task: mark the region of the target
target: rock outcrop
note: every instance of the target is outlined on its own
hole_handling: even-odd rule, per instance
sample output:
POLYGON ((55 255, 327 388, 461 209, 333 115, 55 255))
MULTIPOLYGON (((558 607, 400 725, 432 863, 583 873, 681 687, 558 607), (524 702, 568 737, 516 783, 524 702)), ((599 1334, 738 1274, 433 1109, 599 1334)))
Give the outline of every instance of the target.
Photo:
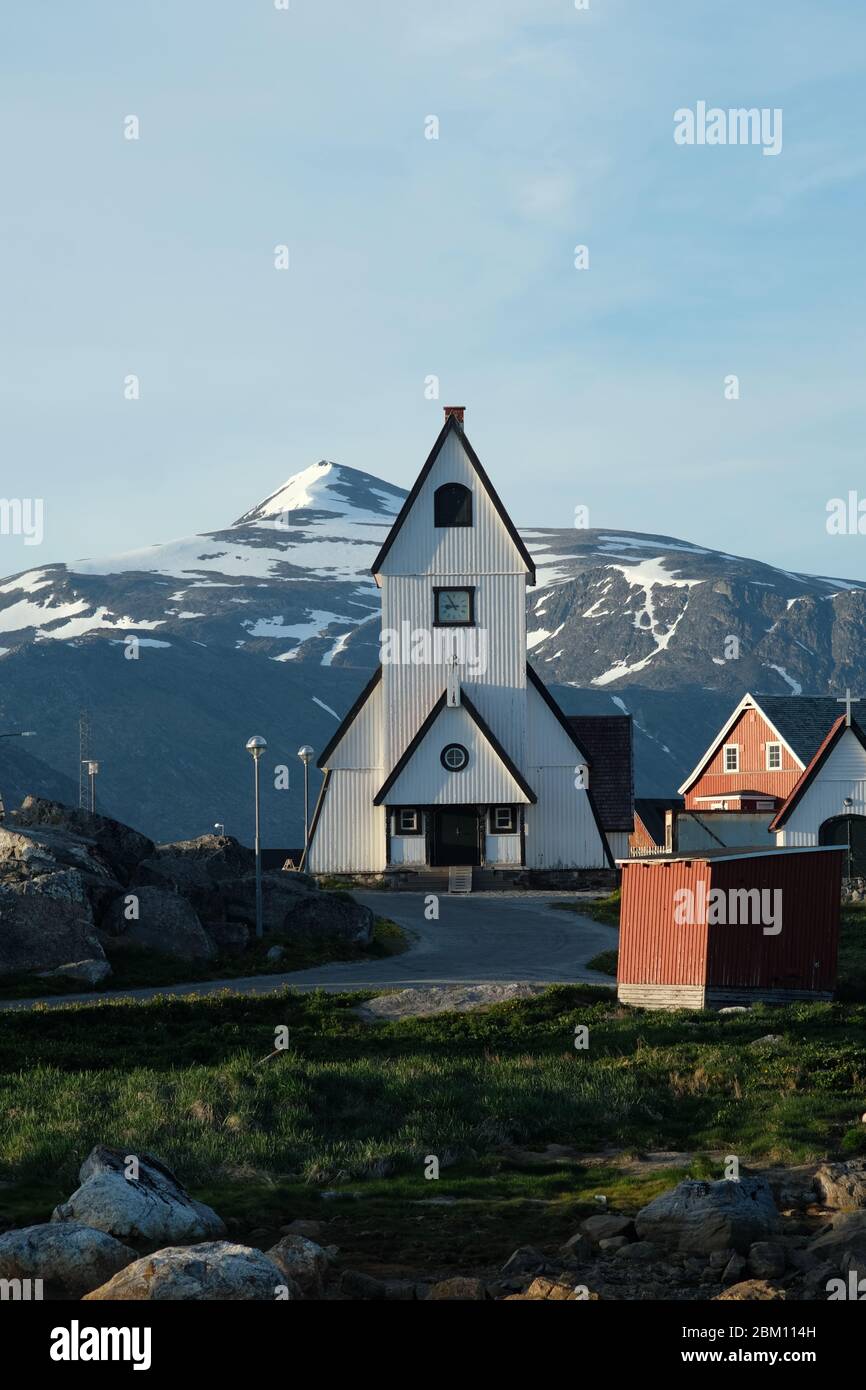
POLYGON ((168 889, 149 886, 132 888, 112 901, 102 920, 103 937, 121 945, 133 945, 188 961, 209 960, 216 954, 215 947, 205 931, 194 908, 187 899, 168 889))
POLYGON ((292 1292, 281 1272, 266 1256, 254 1248, 223 1241, 214 1241, 187 1246, 173 1246, 161 1249, 130 1264, 106 1283, 85 1295, 86 1300, 220 1301, 229 1300, 287 1301, 292 1299, 292 1292))
MULTIPOLYGON (((46 971, 70 962, 84 959, 105 960, 104 952, 96 933, 90 904, 81 873, 77 869, 59 868, 52 872, 36 872, 28 876, 0 882, 0 920, 4 929, 0 933, 0 975, 46 971)), ((23 861, 35 867, 33 857, 23 861)))
POLYGON ((143 1249, 154 1250, 169 1242, 209 1241, 225 1235, 225 1227, 219 1216, 209 1207, 193 1199, 170 1170, 150 1155, 126 1155, 117 1150, 98 1145, 90 1153, 79 1171, 81 1186, 52 1213, 52 1222, 77 1222, 108 1233, 143 1249))
POLYGON ((747 1177, 739 1180, 704 1181, 686 1180, 648 1204, 636 1216, 635 1225, 638 1237, 677 1251, 701 1253, 724 1249, 745 1252, 756 1242, 767 1240, 778 1231, 778 1214, 769 1185, 764 1178, 747 1177))
POLYGON ((854 1159, 842 1162, 822 1164, 815 1173, 814 1185, 820 1199, 825 1205, 844 1211, 866 1208, 866 1159, 854 1159))
MULTIPOLYGON (((64 972, 70 979, 96 985, 109 973, 104 948, 138 947, 192 962, 209 960, 218 954, 241 955, 250 945, 256 922, 255 854, 232 837, 211 835, 160 846, 118 821, 29 795, 0 830, 0 974, 64 972)), ((374 915, 347 894, 322 891, 309 875, 293 872, 262 875, 263 932, 297 938, 326 937, 348 943, 368 944, 373 933, 374 915)))
POLYGON ((41 1279, 48 1291, 58 1290, 77 1299, 107 1281, 137 1258, 137 1252, 103 1231, 71 1220, 62 1225, 52 1222, 17 1229, 0 1236, 0 1279, 41 1279))

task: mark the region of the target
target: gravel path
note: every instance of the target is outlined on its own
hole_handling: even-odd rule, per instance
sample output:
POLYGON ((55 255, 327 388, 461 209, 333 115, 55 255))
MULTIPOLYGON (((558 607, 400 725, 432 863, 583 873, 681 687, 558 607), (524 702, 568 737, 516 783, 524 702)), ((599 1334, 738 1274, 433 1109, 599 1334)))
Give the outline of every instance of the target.
POLYGON ((353 895, 380 916, 390 918, 410 933, 412 947, 403 954, 376 961, 333 963, 291 973, 136 989, 73 994, 48 998, 0 1001, 0 1010, 27 1009, 38 1003, 48 1007, 118 998, 145 999, 159 995, 175 997, 213 993, 225 989, 240 993, 267 994, 288 985, 299 990, 321 988, 334 992, 362 989, 400 989, 446 985, 586 982, 613 988, 612 977, 588 969, 585 963, 599 952, 617 947, 616 929, 577 914, 555 909, 557 899, 574 901, 574 894, 478 893, 467 896, 438 895, 439 921, 428 921, 425 916, 426 895, 418 893, 359 891, 353 895))

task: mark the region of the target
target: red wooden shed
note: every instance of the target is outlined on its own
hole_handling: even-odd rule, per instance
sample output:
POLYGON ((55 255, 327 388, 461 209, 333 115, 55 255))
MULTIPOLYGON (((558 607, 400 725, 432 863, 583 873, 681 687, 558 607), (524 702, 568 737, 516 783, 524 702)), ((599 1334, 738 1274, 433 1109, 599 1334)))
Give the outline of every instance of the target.
POLYGON ((622 860, 622 896, 618 966, 618 998, 626 1003, 651 1008, 699 1008, 765 1001, 786 1002, 797 999, 830 999, 835 988, 844 846, 786 849, 727 849, 622 860))

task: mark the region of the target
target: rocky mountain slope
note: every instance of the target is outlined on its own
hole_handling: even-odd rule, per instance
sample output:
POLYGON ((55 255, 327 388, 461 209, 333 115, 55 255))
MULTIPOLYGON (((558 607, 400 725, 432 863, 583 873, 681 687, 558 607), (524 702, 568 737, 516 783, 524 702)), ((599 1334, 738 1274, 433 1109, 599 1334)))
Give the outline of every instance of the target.
MULTIPOLYGON (((366 473, 323 461, 301 472, 225 529, 101 560, 46 564, 0 581, 0 728, 33 727, 38 733, 26 752, 75 785, 78 776, 78 709, 89 706, 93 728, 92 755, 101 759, 98 789, 106 809, 161 838, 194 835, 247 812, 249 769, 242 745, 252 731, 270 738, 274 763, 291 768, 291 788, 266 790, 265 826, 271 844, 298 844, 303 832, 297 745, 322 746, 378 658, 379 594, 368 570, 406 492, 366 473)), ((675 787, 732 701, 746 690, 776 693, 831 693, 859 685, 866 663, 866 584, 791 573, 667 537, 592 530, 523 530, 538 567, 538 586, 527 591, 528 654, 569 713, 630 711, 635 717, 638 790, 647 795, 675 787)), ((0 743, 0 790, 21 758, 10 739, 0 743)), ((17 788, 57 796, 57 784, 17 788)), ((243 838, 249 826, 232 825, 243 838)))

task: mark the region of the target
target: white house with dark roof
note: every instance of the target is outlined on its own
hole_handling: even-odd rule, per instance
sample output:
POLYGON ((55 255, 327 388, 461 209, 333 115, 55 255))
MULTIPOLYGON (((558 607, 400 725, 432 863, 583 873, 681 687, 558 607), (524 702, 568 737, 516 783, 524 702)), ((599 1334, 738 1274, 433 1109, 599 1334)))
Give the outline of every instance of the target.
POLYGON ((447 407, 443 427, 371 570, 382 594, 381 664, 318 759, 325 777, 311 825, 306 867, 313 873, 413 872, 431 868, 600 869, 614 866, 608 835, 594 793, 596 776, 603 787, 612 835, 628 830, 631 812, 631 727, 612 732, 611 767, 601 766, 526 660, 525 590, 536 581, 534 563, 463 430, 463 408, 447 407))

